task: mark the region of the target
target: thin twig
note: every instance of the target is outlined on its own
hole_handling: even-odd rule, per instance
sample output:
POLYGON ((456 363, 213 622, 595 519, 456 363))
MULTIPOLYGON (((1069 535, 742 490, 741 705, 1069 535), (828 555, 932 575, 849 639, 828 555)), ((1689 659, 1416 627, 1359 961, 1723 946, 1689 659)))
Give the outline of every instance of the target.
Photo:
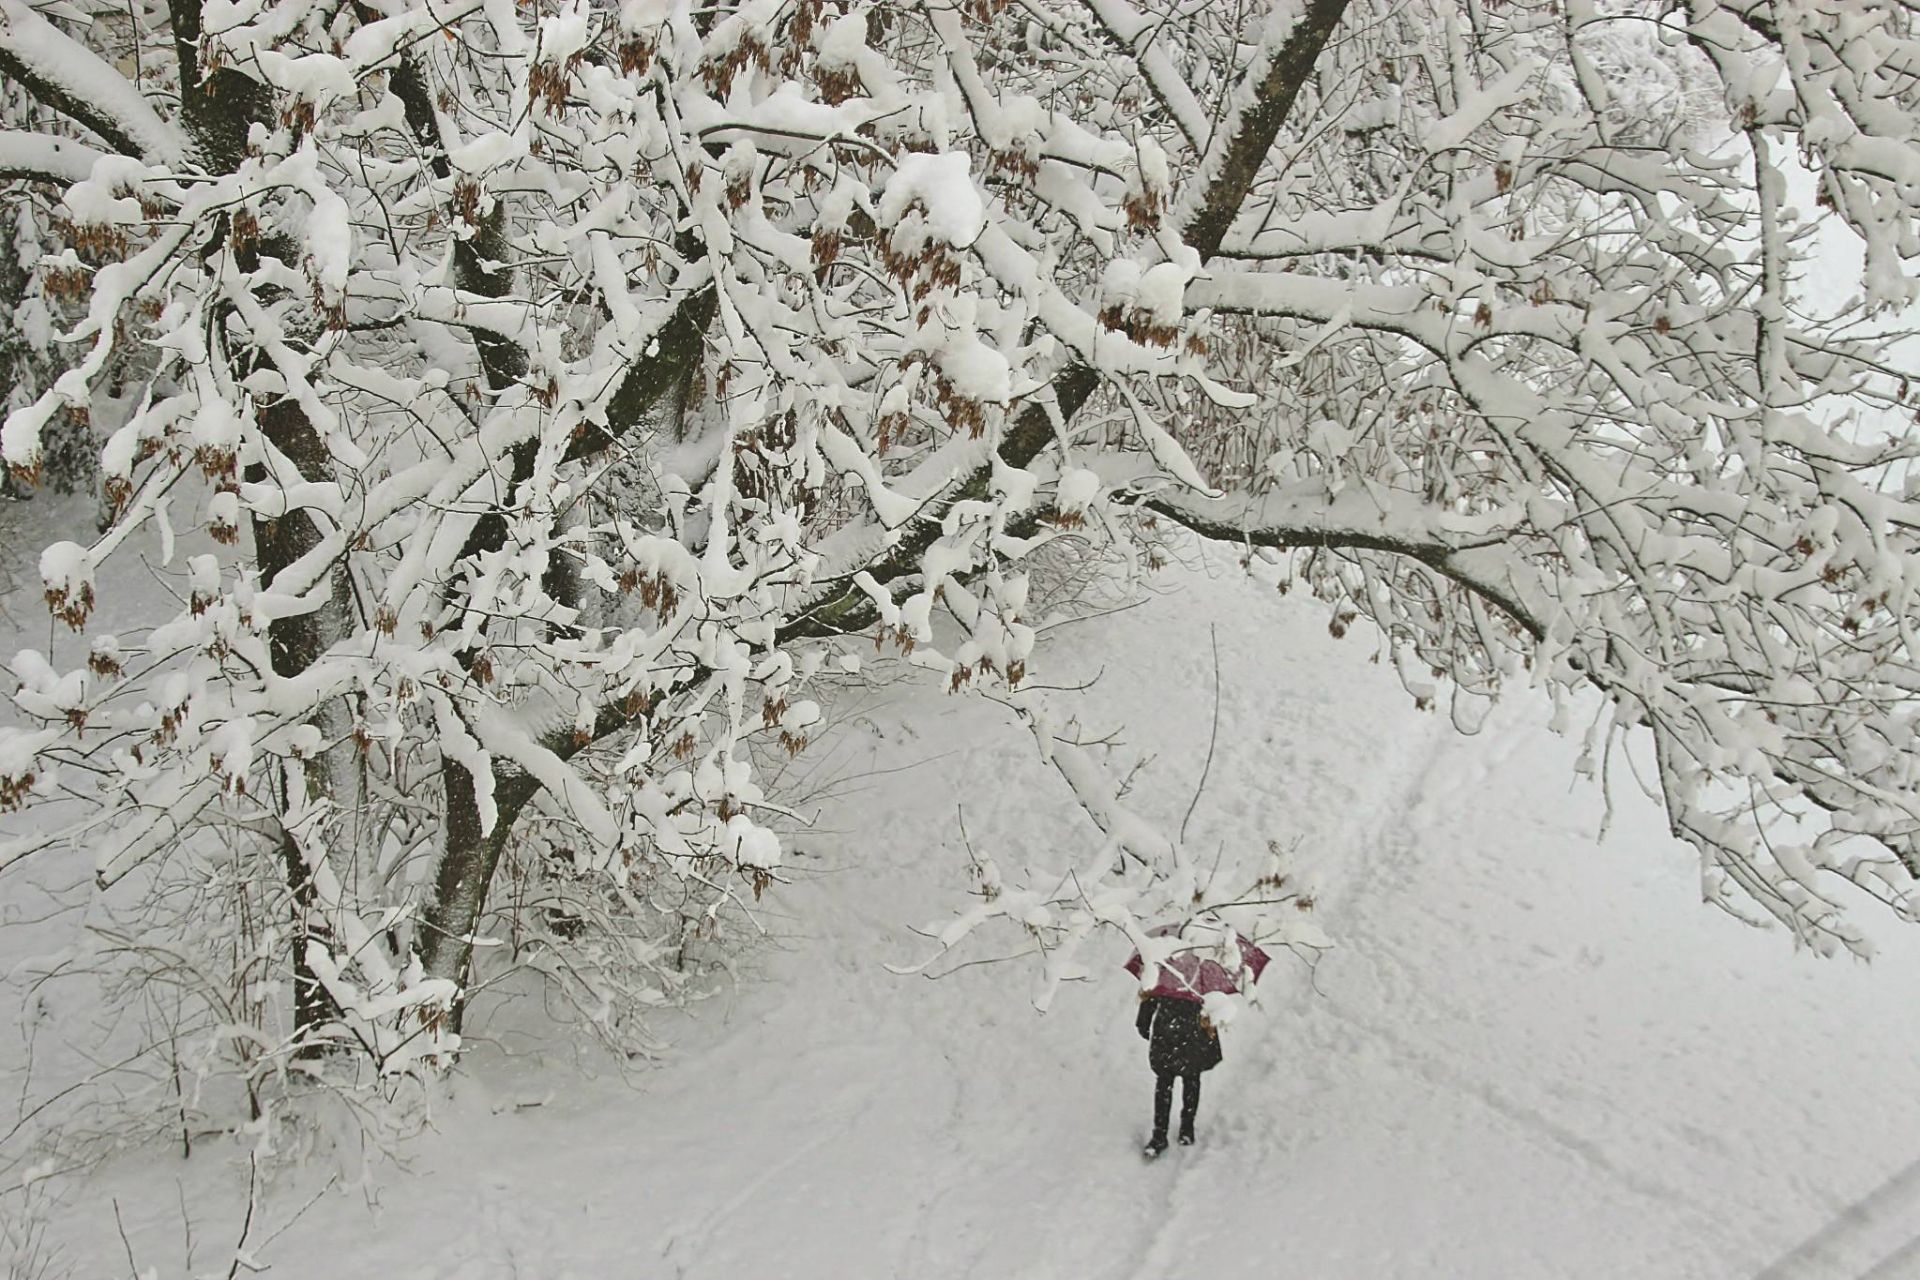
POLYGON ((1084 614, 1051 618, 1034 628, 1036 634, 1045 634, 1061 627, 1083 622, 1103 619, 1138 608, 1149 602, 1145 597, 1115 607, 1084 614))
POLYGON ((964 822, 964 809, 962 804, 956 804, 956 824, 971 863, 975 866, 979 867, 979 859, 972 846, 964 822))
POLYGON ((183 1268, 187 1274, 191 1275, 195 1244, 193 1225, 185 1200, 184 1185, 181 1179, 176 1177, 176 1194, 182 1221, 185 1250, 183 1268))
POLYGON ((244 1259, 250 1271, 257 1269, 248 1258, 247 1244, 258 1199, 258 1150, 250 1152, 248 1198, 246 1213, 241 1228, 240 1236, 234 1248, 231 1265, 227 1274, 227 1280, 235 1280, 244 1259))
POLYGON ((330 1176, 324 1185, 311 1197, 284 1223, 260 1243, 259 1250, 265 1250, 287 1230, 294 1225, 330 1190, 335 1186, 339 1179, 337 1172, 330 1176))
POLYGON ((140 1280, 140 1274, 130 1242, 124 1227, 117 1198, 111 1201, 117 1231, 125 1252, 132 1280, 140 1280))
POLYGON ((1184 844, 1188 824, 1202 794, 1209 775, 1216 745, 1220 706, 1220 666, 1217 639, 1217 624, 1210 624, 1213 659, 1213 712, 1208 751, 1198 785, 1184 817, 1180 833, 1180 842, 1184 844))
POLYGON ((958 963, 946 970, 937 973, 923 972, 922 976, 931 981, 937 981, 965 969, 992 964, 1003 964, 1024 959, 1033 955, 1034 951, 1030 949, 1004 956, 978 958, 958 963))

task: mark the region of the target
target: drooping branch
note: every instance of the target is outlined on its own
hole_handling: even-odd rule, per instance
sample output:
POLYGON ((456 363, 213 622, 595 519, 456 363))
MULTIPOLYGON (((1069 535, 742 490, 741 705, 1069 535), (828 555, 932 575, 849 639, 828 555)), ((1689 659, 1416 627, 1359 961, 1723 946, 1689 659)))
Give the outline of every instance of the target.
POLYGON ((1316 483, 1262 495, 1234 494, 1212 499, 1188 493, 1168 493, 1143 499, 1138 504, 1211 540, 1278 549, 1329 549, 1383 552, 1416 560, 1482 597, 1538 641, 1546 637, 1549 606, 1524 559, 1513 548, 1516 523, 1481 517, 1470 532, 1448 531, 1433 507, 1413 500, 1399 505, 1375 493, 1352 488, 1336 495, 1316 483))

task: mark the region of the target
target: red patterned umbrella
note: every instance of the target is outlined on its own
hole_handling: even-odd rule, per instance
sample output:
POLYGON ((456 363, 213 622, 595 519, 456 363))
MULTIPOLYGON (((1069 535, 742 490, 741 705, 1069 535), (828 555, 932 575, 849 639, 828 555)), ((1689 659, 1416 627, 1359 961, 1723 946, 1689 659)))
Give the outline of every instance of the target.
MULTIPOLYGON (((1219 941, 1198 941, 1187 944, 1159 963, 1157 982, 1145 993, 1151 997, 1165 997, 1201 1002, 1206 994, 1217 992, 1231 994, 1238 993, 1242 979, 1249 984, 1258 979, 1270 958, 1264 950, 1236 932, 1228 930, 1238 946, 1238 962, 1231 971, 1223 961, 1226 951, 1219 941)), ((1143 957, 1136 951, 1124 968, 1134 976, 1141 977, 1144 965, 1143 957)), ((1182 926, 1168 925, 1152 930, 1150 936, 1180 936, 1182 926)), ((1203 926, 1195 931, 1218 934, 1218 930, 1203 926)))

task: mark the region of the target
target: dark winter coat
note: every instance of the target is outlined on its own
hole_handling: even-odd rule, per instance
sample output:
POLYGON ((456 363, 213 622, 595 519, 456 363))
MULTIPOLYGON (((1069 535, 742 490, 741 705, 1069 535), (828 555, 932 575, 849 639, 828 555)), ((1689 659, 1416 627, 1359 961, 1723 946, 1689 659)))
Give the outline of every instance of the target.
POLYGON ((1139 1035, 1150 1040, 1149 1063, 1156 1076, 1187 1075, 1212 1069, 1222 1061, 1222 1055, 1217 1033, 1203 1022, 1201 1004, 1194 1001, 1165 997, 1148 997, 1141 1002, 1137 1020, 1139 1035))

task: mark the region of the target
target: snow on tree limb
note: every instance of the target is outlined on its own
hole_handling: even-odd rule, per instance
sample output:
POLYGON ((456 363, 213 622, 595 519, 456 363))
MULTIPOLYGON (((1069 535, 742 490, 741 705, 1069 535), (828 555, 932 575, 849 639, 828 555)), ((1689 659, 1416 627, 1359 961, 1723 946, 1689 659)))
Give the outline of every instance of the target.
POLYGON ((1171 25, 1165 17, 1156 22, 1121 0, 1082 0, 1085 7, 1103 29, 1129 56, 1135 58, 1154 95, 1194 152, 1204 152, 1213 131, 1208 114, 1159 41, 1171 25))
POLYGON ((1335 548, 1384 552, 1424 563, 1492 602, 1536 638, 1545 638, 1551 606, 1536 571, 1512 546, 1525 517, 1503 518, 1500 513, 1450 519, 1447 514, 1374 488, 1358 487, 1332 494, 1324 483, 1310 481, 1258 494, 1226 494, 1210 498, 1172 492, 1143 499, 1140 504, 1212 540, 1280 549, 1335 548))
POLYGON ((136 87, 89 48, 62 32, 23 0, 0 0, 0 70, 47 106, 85 126, 124 155, 159 165, 178 165, 187 159, 189 150, 180 132, 162 119, 136 87))
POLYGON ((0 130, 0 179, 24 179, 57 183, 64 185, 85 181, 91 174, 95 163, 103 153, 76 141, 55 136, 14 130, 0 130))

